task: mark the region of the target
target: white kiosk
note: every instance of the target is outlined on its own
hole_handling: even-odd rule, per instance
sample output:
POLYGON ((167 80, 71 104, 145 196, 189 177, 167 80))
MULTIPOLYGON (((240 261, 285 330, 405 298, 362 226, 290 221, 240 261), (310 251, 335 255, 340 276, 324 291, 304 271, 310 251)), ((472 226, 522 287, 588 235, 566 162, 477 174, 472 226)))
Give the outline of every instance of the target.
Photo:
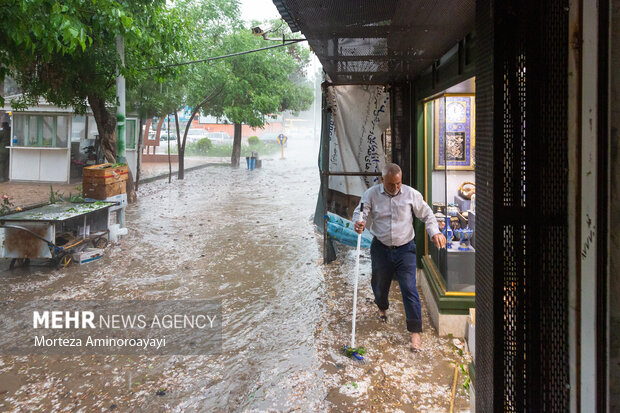
MULTIPOLYGON (((11 133, 9 167, 9 177, 11 181, 69 182, 74 178, 81 176, 81 167, 89 162, 88 146, 94 146, 98 133, 95 120, 91 113, 84 115, 75 115, 72 108, 61 108, 42 101, 37 106, 22 110, 12 110, 11 106, 2 108, 11 114, 11 133)), ((137 161, 138 123, 136 118, 128 117, 126 121, 126 156, 128 165, 134 177, 136 176, 137 161)), ((5 101, 9 106, 11 97, 6 97, 5 101)))

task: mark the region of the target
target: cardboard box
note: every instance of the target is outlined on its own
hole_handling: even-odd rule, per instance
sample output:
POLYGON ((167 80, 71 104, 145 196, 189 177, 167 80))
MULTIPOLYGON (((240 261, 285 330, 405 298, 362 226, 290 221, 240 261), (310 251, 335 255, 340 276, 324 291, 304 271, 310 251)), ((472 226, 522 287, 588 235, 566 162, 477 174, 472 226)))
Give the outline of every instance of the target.
POLYGON ((104 200, 109 197, 117 195, 126 193, 126 181, 122 181, 118 182, 110 183, 109 184, 93 182, 83 182, 83 194, 85 198, 90 198, 98 200, 104 200))
POLYGON ((97 260, 102 258, 104 249, 91 248, 87 248, 79 252, 74 253, 72 256, 74 261, 79 264, 83 264, 97 260))
POLYGON ((100 183, 108 184, 128 180, 129 169, 127 165, 115 165, 108 163, 106 164, 94 165, 83 168, 83 182, 100 183))

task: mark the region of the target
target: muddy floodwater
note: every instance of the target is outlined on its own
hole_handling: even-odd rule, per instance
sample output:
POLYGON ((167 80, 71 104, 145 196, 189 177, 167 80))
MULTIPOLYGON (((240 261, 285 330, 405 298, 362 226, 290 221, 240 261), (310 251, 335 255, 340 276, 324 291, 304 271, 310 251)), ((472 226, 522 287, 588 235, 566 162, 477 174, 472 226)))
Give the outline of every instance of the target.
POLYGON ((213 299, 222 302, 222 347, 217 354, 194 356, 0 356, 0 411, 368 411, 462 411, 468 409, 468 399, 462 386, 463 376, 454 373, 459 364, 465 363, 452 339, 437 337, 425 312, 424 350, 416 355, 407 351, 408 338, 397 283, 389 294, 392 301, 388 324, 378 322, 372 300, 369 251, 362 254, 358 310, 358 342, 369 349, 367 365, 357 365, 338 352, 350 335, 354 250, 342 247, 337 262, 322 266, 322 236, 316 232, 312 221, 319 185, 317 162, 318 145, 315 141, 289 142, 283 161, 279 154, 263 159, 263 168, 251 171, 216 165, 187 173, 185 181, 158 181, 141 186, 138 203, 128 206, 125 221, 130 233, 119 243, 108 247, 103 258, 90 264, 58 270, 42 266, 0 271, 0 296, 1 300, 85 299, 213 299))

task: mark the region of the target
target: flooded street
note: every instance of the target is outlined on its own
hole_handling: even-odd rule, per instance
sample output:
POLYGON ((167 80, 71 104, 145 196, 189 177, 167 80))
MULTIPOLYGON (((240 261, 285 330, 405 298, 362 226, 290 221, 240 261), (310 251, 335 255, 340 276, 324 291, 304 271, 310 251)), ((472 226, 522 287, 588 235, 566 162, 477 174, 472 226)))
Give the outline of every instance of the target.
MULTIPOLYGON (((128 207, 125 221, 130 234, 106 249, 104 258, 94 263, 57 270, 40 266, 0 272, 0 295, 3 300, 70 299, 213 299, 222 302, 223 346, 219 354, 199 356, 5 356, 0 358, 0 411, 270 411, 355 411, 449 411, 455 364, 459 359, 449 339, 437 338, 425 312, 424 352, 414 355, 406 351, 407 336, 397 284, 392 287, 389 324, 377 322, 370 286, 370 251, 363 252, 358 311, 358 340, 369 349, 369 364, 356 365, 338 353, 350 333, 354 255, 350 248, 341 248, 338 262, 322 266, 321 239, 312 222, 319 185, 317 162, 318 146, 311 141, 300 142, 290 141, 283 161, 277 156, 263 158, 263 168, 251 171, 219 165, 187 173, 185 181, 159 181, 141 186, 138 202, 128 207)), ((463 391, 457 391, 456 407, 466 408, 467 401, 463 391)))

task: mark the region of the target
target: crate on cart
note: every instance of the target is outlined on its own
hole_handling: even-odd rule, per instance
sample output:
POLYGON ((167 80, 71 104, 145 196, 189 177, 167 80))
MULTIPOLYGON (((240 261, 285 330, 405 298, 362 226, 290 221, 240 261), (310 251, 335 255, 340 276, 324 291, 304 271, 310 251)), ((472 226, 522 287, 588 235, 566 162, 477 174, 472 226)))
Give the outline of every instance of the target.
POLYGON ((107 163, 103 164, 88 166, 83 168, 83 180, 101 183, 113 183, 128 180, 128 166, 125 164, 116 164, 107 163))
POLYGON ((83 181, 83 194, 85 198, 89 198, 99 200, 104 200, 110 197, 120 194, 126 193, 126 183, 125 181, 110 183, 108 184, 83 181))
POLYGON ((128 179, 129 170, 127 164, 112 164, 108 163, 104 164, 90 166, 83 169, 83 194, 85 198, 90 198, 99 200, 103 200, 110 197, 126 193, 126 182, 128 179))

